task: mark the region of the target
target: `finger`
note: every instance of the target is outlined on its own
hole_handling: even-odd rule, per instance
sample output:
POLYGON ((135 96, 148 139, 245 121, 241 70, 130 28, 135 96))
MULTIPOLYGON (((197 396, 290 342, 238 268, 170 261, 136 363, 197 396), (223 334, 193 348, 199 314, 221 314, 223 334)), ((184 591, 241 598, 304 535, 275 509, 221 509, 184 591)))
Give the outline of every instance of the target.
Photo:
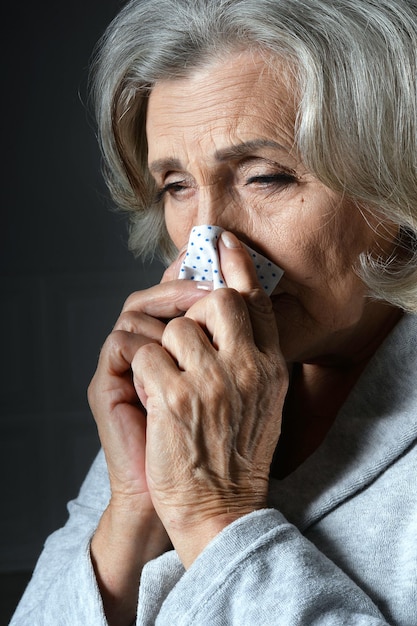
POLYGON ((185 371, 192 367, 210 368, 213 360, 215 359, 215 349, 201 326, 189 317, 182 317, 171 320, 167 325, 163 334, 162 341, 162 345, 175 361, 179 369, 185 371))
POLYGON ((210 289, 206 284, 187 280, 176 280, 153 286, 148 289, 131 294, 127 299, 123 308, 123 312, 132 311, 140 312, 155 318, 168 319, 181 315, 193 305, 198 300, 206 296, 210 289))
POLYGON ((120 330, 112 332, 105 341, 99 357, 99 368, 103 368, 111 375, 119 376, 129 370, 135 354, 139 348, 148 343, 155 341, 144 336, 135 334, 120 330))
POLYGON ((191 319, 200 327, 206 330, 212 341, 213 346, 218 350, 237 352, 238 348, 242 352, 247 344, 253 344, 254 340, 250 315, 244 299, 235 289, 216 289, 210 296, 203 301, 195 303, 186 313, 184 317, 191 319))
POLYGON ((275 317, 270 298, 260 289, 255 289, 245 294, 240 294, 230 289, 220 289, 215 291, 207 298, 194 304, 184 316, 190 318, 207 331, 208 335, 212 338, 213 345, 219 350, 229 350, 238 354, 255 343, 257 349, 266 354, 276 352, 279 348, 279 340, 275 317))
POLYGON ((154 397, 159 401, 164 394, 167 388, 167 383, 171 384, 180 373, 177 364, 165 348, 155 343, 149 343, 140 347, 135 354, 132 362, 133 382, 137 393, 146 396, 147 406, 148 409, 148 398, 152 401, 154 397))
POLYGON ((103 416, 100 407, 106 406, 104 420, 118 407, 128 404, 137 404, 138 398, 132 383, 131 374, 131 363, 137 350, 150 339, 123 331, 114 331, 109 336, 104 344, 100 354, 98 366, 88 389, 88 399, 94 414, 99 421, 103 421, 103 416))
POLYGON ((223 274, 229 287, 233 287, 243 295, 250 315, 254 339, 260 350, 267 352, 270 345, 278 344, 278 333, 271 300, 259 283, 253 263, 248 252, 234 234, 224 231, 220 239, 219 248, 223 274))
POLYGON ((256 289, 244 295, 245 302, 248 309, 251 321, 254 340, 259 350, 267 354, 272 351, 276 351, 279 347, 279 338, 278 329, 271 299, 265 294, 263 290, 256 289))
POLYGON ((248 251, 234 234, 227 231, 223 231, 220 237, 218 247, 222 273, 228 287, 235 289, 241 293, 245 293, 253 289, 261 288, 253 262, 248 251))
POLYGON ((165 323, 158 319, 137 311, 129 311, 122 312, 114 327, 114 330, 126 331, 126 332, 145 336, 156 341, 161 342, 162 337, 165 327, 165 323))

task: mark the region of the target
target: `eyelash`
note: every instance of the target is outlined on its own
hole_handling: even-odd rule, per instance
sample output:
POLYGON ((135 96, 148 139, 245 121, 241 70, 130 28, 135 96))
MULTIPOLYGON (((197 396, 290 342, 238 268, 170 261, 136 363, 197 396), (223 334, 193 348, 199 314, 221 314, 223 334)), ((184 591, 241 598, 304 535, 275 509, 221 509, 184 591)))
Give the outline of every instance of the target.
MULTIPOLYGON (((287 173, 278 173, 276 174, 252 176, 246 182, 244 186, 246 186, 257 183, 263 186, 277 186, 284 188, 298 181, 294 175, 287 173)), ((173 192, 180 192, 186 189, 185 180, 179 180, 167 184, 157 191, 154 202, 159 203, 164 199, 165 195, 173 192)))
POLYGON ((162 201, 166 194, 176 190, 176 191, 180 191, 186 188, 184 184, 185 181, 174 181, 176 182, 169 183, 165 185, 160 189, 156 192, 155 200, 157 204, 158 203, 162 201))
POLYGON ((254 176, 249 178, 245 185, 246 186, 255 183, 257 183, 265 186, 270 185, 276 185, 281 187, 285 187, 298 181, 295 176, 288 173, 276 173, 278 174, 262 175, 254 176))

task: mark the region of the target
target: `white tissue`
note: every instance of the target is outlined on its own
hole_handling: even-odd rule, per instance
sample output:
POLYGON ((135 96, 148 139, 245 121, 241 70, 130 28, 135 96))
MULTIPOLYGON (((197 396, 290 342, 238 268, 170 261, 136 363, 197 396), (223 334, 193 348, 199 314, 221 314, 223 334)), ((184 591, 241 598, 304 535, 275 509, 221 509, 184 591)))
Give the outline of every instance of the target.
MULTIPOLYGON (((182 263, 179 274, 179 279, 188 279, 200 281, 211 281, 214 289, 227 286, 221 272, 217 246, 217 241, 224 229, 213 225, 201 225, 193 228, 190 235, 186 255, 182 263)), ((263 256, 245 245, 251 255, 256 271, 258 279, 268 295, 272 293, 283 274, 283 270, 263 256)))

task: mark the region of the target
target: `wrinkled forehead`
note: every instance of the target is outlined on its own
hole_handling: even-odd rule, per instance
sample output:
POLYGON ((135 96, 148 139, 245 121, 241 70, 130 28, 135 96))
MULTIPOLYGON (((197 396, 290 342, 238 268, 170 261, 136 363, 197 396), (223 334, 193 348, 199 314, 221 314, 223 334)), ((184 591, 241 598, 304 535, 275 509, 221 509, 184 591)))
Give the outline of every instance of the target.
POLYGON ((204 142, 213 144, 213 150, 221 150, 231 143, 240 143, 258 138, 283 142, 289 150, 294 144, 294 130, 297 106, 297 95, 285 67, 273 66, 262 54, 246 53, 237 53, 192 71, 187 78, 163 80, 156 83, 149 97, 147 113, 147 135, 150 161, 154 160, 162 147, 169 142, 174 146, 186 142, 188 146, 204 142))

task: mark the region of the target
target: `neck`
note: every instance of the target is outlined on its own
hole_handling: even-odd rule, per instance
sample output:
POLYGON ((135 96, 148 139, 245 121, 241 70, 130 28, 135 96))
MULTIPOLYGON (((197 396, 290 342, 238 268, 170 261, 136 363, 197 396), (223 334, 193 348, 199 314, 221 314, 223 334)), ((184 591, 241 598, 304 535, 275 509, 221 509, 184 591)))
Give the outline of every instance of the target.
POLYGON ((358 367, 360 372, 402 316, 404 311, 382 303, 372 303, 372 313, 363 317, 362 321, 351 329, 344 332, 342 336, 335 340, 336 348, 313 358, 304 360, 304 364, 326 369, 353 368, 358 367))
POLYGON ((379 330, 371 335, 359 351, 350 354, 328 355, 307 363, 292 364, 291 381, 284 408, 282 432, 274 457, 270 473, 277 478, 283 478, 297 468, 318 448, 331 428, 338 413, 371 357, 402 315, 400 311, 393 308, 389 315, 385 315, 384 323, 374 326, 379 330))

